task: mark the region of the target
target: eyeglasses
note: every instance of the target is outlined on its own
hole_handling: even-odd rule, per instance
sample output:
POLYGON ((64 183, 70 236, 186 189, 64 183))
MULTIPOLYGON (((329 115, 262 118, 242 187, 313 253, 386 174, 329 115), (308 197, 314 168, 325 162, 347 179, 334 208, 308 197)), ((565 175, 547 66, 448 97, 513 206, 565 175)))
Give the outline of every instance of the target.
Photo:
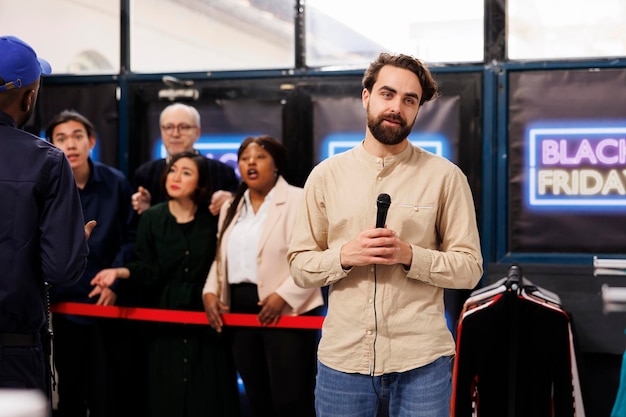
POLYGON ((162 131, 168 134, 173 134, 175 130, 177 130, 182 134, 187 134, 193 129, 197 128, 197 126, 185 124, 176 125, 170 124, 167 125, 162 125, 161 127, 162 131))

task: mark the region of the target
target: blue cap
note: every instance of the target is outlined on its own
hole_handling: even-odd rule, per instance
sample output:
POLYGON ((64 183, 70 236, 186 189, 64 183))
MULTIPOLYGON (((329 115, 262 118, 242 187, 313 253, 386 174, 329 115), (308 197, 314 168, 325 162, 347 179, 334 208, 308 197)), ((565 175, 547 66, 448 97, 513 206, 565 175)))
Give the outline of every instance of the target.
POLYGON ((34 50, 26 43, 20 39, 14 36, 0 36, 0 91, 4 91, 24 87, 36 81, 42 75, 49 75, 51 72, 51 66, 45 59, 38 58, 34 50))

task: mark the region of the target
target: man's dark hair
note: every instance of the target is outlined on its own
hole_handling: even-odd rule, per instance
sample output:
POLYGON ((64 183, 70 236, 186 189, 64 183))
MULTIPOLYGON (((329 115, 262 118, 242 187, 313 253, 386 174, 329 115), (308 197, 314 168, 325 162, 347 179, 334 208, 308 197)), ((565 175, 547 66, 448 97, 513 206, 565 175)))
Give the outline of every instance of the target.
POLYGON ((95 134, 95 127, 86 117, 79 113, 73 110, 63 110, 62 112, 53 117, 53 118, 48 124, 45 131, 45 136, 48 141, 52 143, 53 141, 52 135, 55 128, 57 126, 60 124, 66 123, 71 121, 75 121, 82 124, 86 131, 88 138, 95 134))
POLYGON ((414 73, 418 78, 424 93, 420 99, 420 105, 438 96, 438 86, 431 73, 424 63, 418 59, 408 55, 401 54, 393 55, 386 53, 381 53, 376 60, 372 62, 364 74, 362 81, 362 86, 370 92, 376 81, 381 68, 387 65, 393 66, 399 68, 406 69, 414 73))

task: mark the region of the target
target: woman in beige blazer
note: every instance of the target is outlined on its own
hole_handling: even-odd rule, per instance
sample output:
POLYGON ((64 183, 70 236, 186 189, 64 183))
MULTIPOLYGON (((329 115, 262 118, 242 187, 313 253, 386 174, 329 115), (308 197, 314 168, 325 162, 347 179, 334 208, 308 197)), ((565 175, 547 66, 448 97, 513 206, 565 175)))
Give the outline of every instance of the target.
POLYGON ((273 328, 283 315, 318 315, 322 313, 323 300, 320 288, 306 289, 298 287, 291 278, 286 255, 303 189, 288 184, 281 174, 286 166, 286 149, 281 143, 269 136, 247 137, 238 150, 238 163, 242 182, 232 202, 224 204, 221 210, 218 231, 218 252, 208 275, 203 292, 203 301, 210 325, 220 333, 223 327, 222 312, 256 314, 262 327, 237 327, 225 328, 225 333, 230 340, 236 365, 244 384, 251 410, 255 416, 315 416, 313 396, 315 380, 316 350, 319 332, 315 330, 273 328))

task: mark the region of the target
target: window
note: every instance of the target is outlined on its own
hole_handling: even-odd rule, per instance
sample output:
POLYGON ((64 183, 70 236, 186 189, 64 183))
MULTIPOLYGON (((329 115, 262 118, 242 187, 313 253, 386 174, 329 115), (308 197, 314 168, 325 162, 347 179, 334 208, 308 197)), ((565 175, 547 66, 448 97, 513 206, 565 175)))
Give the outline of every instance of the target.
POLYGON ((211 1, 195 0, 136 0, 131 2, 131 47, 131 71, 140 73, 189 72, 227 70, 247 70, 293 68, 295 60, 295 34, 294 30, 295 8, 294 0, 215 0, 211 1))
POLYGON ((3 0, 0 4, 0 25, 3 35, 14 35, 24 40, 36 50, 37 54, 51 63, 53 74, 118 74, 120 66, 120 17, 119 2, 92 0, 3 0), (27 16, 16 18, 16 10, 29 11, 27 16))
POLYGON ((626 3, 622 0, 596 0, 593 4, 586 0, 507 0, 508 32, 508 58, 521 60, 528 59, 566 59, 626 56, 626 35, 623 29, 623 23, 626 19, 626 3))
POLYGON ((484 9, 483 0, 443 0, 435 1, 413 0, 389 0, 377 2, 364 2, 360 0, 306 0, 306 10, 307 66, 313 67, 328 66, 351 66, 366 67, 380 52, 403 53, 415 56, 429 63, 474 62, 482 62, 484 54, 484 9))

